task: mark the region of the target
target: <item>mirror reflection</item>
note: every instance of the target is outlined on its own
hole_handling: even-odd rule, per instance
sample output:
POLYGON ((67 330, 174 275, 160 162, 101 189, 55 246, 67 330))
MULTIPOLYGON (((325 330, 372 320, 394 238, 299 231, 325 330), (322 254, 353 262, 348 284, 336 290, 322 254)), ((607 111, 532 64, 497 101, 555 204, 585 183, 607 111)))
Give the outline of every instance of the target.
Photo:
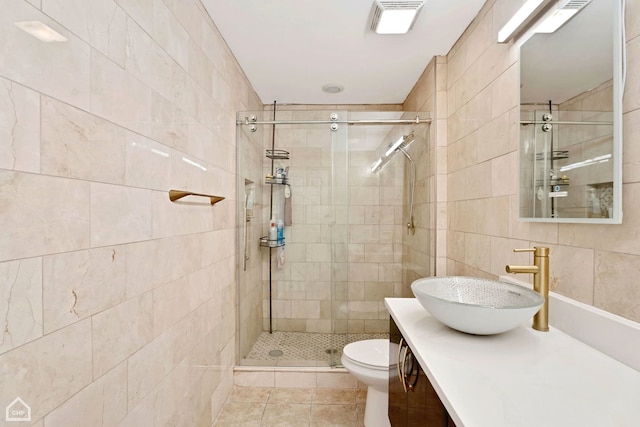
POLYGON ((621 145, 618 116, 620 112, 619 97, 615 96, 618 76, 613 76, 619 68, 614 66, 615 3, 608 0, 567 1, 567 6, 579 10, 559 28, 544 33, 541 24, 534 29, 535 33, 520 47, 521 84, 520 91, 520 218, 533 221, 619 223, 621 207, 619 173, 621 160, 615 145, 621 145))

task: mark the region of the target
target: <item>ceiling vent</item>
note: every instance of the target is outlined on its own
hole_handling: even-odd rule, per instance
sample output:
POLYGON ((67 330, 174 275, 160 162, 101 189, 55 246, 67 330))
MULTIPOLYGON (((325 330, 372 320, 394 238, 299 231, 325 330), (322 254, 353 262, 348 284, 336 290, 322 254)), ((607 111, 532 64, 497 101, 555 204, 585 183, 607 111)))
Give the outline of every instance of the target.
POLYGON ((409 0, 404 1, 398 0, 375 0, 372 8, 370 29, 379 34, 403 34, 409 31, 413 26, 418 14, 425 1, 409 0))
POLYGON ((562 7, 562 9, 578 9, 578 10, 582 8, 591 2, 591 0, 570 0, 567 4, 562 7))

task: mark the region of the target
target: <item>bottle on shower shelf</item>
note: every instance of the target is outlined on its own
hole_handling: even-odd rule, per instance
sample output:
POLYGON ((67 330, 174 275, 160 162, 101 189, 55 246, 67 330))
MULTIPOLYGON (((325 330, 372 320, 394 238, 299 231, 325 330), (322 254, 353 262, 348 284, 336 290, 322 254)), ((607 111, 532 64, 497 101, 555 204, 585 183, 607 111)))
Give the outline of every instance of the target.
POLYGON ((283 244, 284 240, 284 223, 282 219, 278 219, 277 222, 277 240, 279 245, 283 244))
POLYGON ((270 223, 268 234, 269 245, 273 245, 277 242, 278 238, 278 234, 275 219, 271 218, 270 223))

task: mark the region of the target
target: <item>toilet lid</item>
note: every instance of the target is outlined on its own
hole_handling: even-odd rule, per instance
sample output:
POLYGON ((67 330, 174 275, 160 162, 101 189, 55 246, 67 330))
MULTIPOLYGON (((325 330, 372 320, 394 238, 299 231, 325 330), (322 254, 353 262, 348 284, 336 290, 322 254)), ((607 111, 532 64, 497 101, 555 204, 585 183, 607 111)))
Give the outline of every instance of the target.
POLYGON ((356 363, 381 368, 389 368, 389 339, 373 339, 354 342, 345 346, 343 350, 343 354, 356 363))

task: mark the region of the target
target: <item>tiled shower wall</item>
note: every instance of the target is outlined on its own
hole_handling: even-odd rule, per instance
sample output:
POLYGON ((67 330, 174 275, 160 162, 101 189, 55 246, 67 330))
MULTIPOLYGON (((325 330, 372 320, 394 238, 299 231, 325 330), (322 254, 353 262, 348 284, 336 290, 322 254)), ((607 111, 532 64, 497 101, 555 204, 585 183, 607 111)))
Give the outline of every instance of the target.
MULTIPOLYGON (((389 328, 388 314, 384 304, 384 297, 400 296, 403 223, 406 219, 403 215, 403 198, 404 172, 407 168, 407 162, 401 154, 396 154, 385 168, 376 173, 371 173, 371 166, 378 158, 379 152, 375 150, 358 150, 356 141, 379 138, 374 127, 350 126, 349 131, 349 142, 348 205, 349 212, 348 223, 348 249, 347 282, 337 288, 335 313, 336 333, 387 333, 389 328)), ((385 147, 403 134, 399 125, 377 143, 385 147)))
MULTIPOLYGON (((613 100, 613 81, 609 80, 594 88, 559 104, 552 104, 552 113, 555 120, 566 121, 595 121, 610 124, 592 125, 554 125, 551 132, 544 132, 538 126, 520 125, 520 134, 521 144, 533 147, 528 154, 520 153, 521 159, 520 182, 521 186, 520 209, 522 217, 551 215, 551 203, 535 202, 535 193, 539 187, 530 185, 536 172, 538 179, 552 170, 550 160, 535 160, 536 156, 553 143, 554 150, 567 150, 568 158, 553 160, 554 172, 558 177, 567 176, 569 185, 562 189, 569 192, 567 197, 555 199, 554 212, 560 217, 586 218, 591 217, 608 217, 612 212, 611 199, 613 188, 613 161, 608 161, 563 171, 563 167, 610 153, 613 142, 613 132, 611 107, 613 100), (602 203, 599 212, 593 211, 592 193, 602 203)), ((521 120, 529 120, 537 117, 540 121, 550 107, 546 104, 521 105, 520 115, 521 120)))
MULTIPOLYGON (((603 194, 612 194, 613 188, 613 161, 608 161, 587 167, 570 170, 567 174, 571 181, 570 202, 566 204, 573 207, 574 214, 586 217, 608 217, 613 214, 611 205, 603 194), (594 210, 593 202, 590 198, 590 193, 594 194, 599 204, 599 211, 594 210)), ((611 153, 611 149, 613 142, 613 126, 605 125, 582 125, 578 126, 561 126, 557 134, 558 150, 569 150, 569 159, 558 162, 557 167, 591 159, 611 153)), ((591 90, 585 92, 560 104, 559 109, 561 120, 612 122, 612 114, 610 110, 613 100, 613 81, 610 80, 591 90)))
MULTIPOLYGON (((385 296, 399 296, 401 276, 403 181, 404 161, 398 156, 381 174, 371 174, 370 167, 379 154, 374 150, 362 151, 357 149, 357 139, 367 138, 367 127, 348 127, 349 140, 348 171, 345 162, 333 165, 347 181, 332 181, 332 135, 327 125, 299 126, 279 125, 276 130, 276 148, 290 151, 290 160, 276 162, 276 166, 288 167, 292 196, 292 225, 285 227, 285 266, 278 270, 274 248, 272 265, 273 279, 273 330, 327 333, 331 332, 372 333, 388 331, 388 317, 382 301, 385 296), (349 203, 336 211, 338 225, 333 225, 332 197, 349 203), (332 195, 332 182, 336 192, 332 195)), ((322 113, 313 106, 286 106, 276 114, 277 120, 328 119, 327 111, 352 111, 376 108, 383 111, 398 110, 399 106, 350 106, 322 106, 322 113)), ((263 248, 265 261, 263 270, 264 288, 264 329, 268 330, 268 248, 263 248)), ((265 206, 263 235, 267 234, 268 210, 265 206)), ((265 148, 271 148, 271 130, 265 136, 265 148)), ((263 203, 266 207, 269 202, 269 189, 265 188, 263 203)), ((270 161, 265 161, 264 174, 270 172, 270 161)), ((340 149, 347 149, 343 142, 340 149)), ((276 193, 282 190, 274 187, 276 193)))
MULTIPOLYGON (((520 264, 530 262, 528 254, 514 254, 511 249, 541 245, 549 246, 551 250, 551 281, 553 291, 635 321, 640 321, 640 240, 637 233, 640 227, 640 91, 640 2, 627 0, 626 5, 627 82, 623 102, 624 123, 623 186, 623 225, 550 224, 519 222, 517 212, 518 80, 517 47, 512 43, 504 45, 496 42, 497 32, 523 2, 507 0, 489 0, 466 31, 446 57, 446 92, 444 97, 437 96, 435 115, 446 118, 447 152, 437 151, 438 172, 441 165, 446 164, 446 176, 437 175, 437 189, 446 179, 446 195, 438 194, 438 216, 447 215, 447 245, 438 240, 438 254, 447 253, 446 273, 494 277, 505 274, 504 267, 507 263, 520 264)), ((408 99, 420 105, 430 94, 419 81, 408 99)))
POLYGON ((235 361, 235 111, 262 108, 254 92, 198 1, 128 0, 0 0, 0 32, 0 197, 2 213, 0 217, 0 317, 3 321, 0 342, 0 409, 19 397, 31 407, 31 418, 35 426, 158 425, 209 425, 232 387, 231 369, 235 361), (44 43, 15 27, 14 22, 39 20, 67 38, 66 42, 44 43), (228 198, 212 207, 206 199, 188 198, 182 203, 170 203, 167 192, 170 188, 215 194, 228 198))
MULTIPOLYGON (((443 274, 445 261, 444 251, 438 251, 438 243, 446 241, 446 213, 437 202, 444 203, 446 192, 441 188, 447 177, 442 174, 447 171, 436 162, 443 157, 437 153, 446 147, 446 120, 444 120, 442 109, 438 109, 438 99, 443 99, 447 95, 442 95, 445 88, 442 83, 446 76, 446 64, 442 57, 434 57, 404 103, 404 111, 422 111, 429 112, 432 120, 427 132, 426 143, 413 148, 412 155, 416 164, 416 187, 414 204, 415 234, 404 232, 403 237, 402 274, 403 272, 401 297, 414 297, 409 285, 418 278, 443 274)), ((409 185, 407 172, 405 174, 405 197, 404 210, 406 219, 409 211, 407 189, 409 185)))

